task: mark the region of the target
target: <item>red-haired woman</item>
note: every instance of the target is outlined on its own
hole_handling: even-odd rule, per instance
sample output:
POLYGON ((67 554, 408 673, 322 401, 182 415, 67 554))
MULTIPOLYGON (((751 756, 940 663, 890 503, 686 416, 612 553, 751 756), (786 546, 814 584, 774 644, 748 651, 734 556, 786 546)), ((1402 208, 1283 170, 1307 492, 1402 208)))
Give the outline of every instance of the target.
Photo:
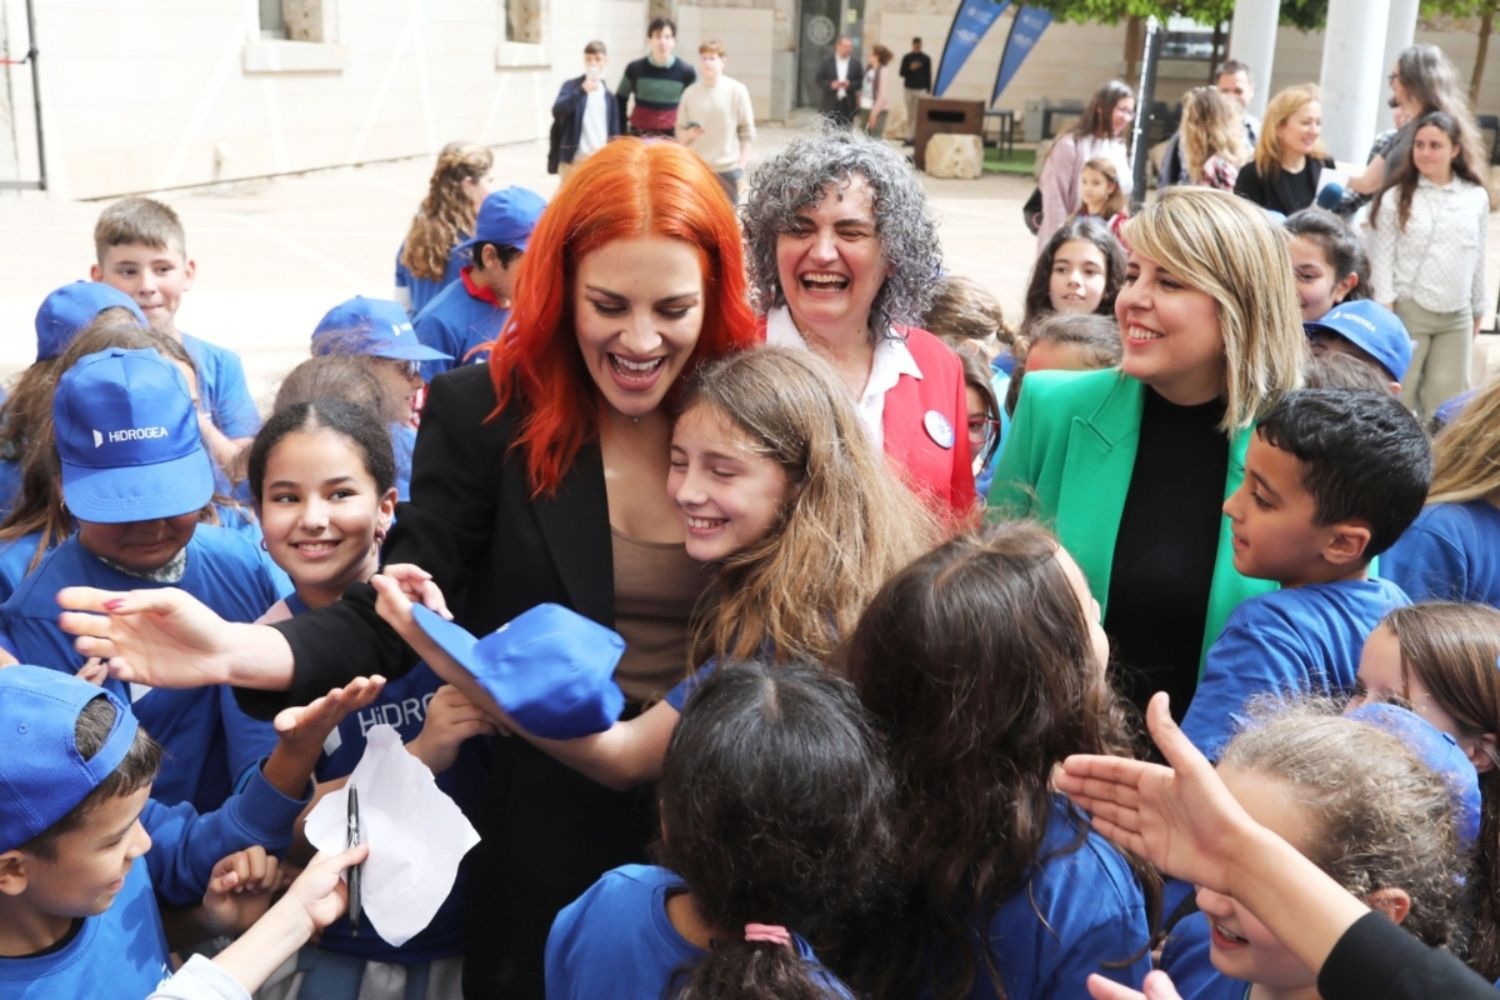
MULTIPOLYGON (((684 550, 684 527, 667 494, 671 404, 687 371, 757 340, 746 297, 741 242, 733 211, 712 171, 681 146, 625 139, 610 143, 579 167, 542 215, 520 266, 513 315, 488 366, 464 366, 433 380, 416 448, 411 491, 382 554, 386 563, 416 564, 430 571, 462 625, 481 636, 543 601, 561 604, 620 631, 628 647, 615 675, 633 711, 680 680, 687 660, 687 620, 708 576, 684 550)), ((467 921, 465 996, 543 996, 543 949, 553 916, 607 869, 641 859, 652 835, 650 790, 616 794, 515 739, 498 743, 495 786, 469 883, 484 888, 467 921)), ((401 673, 412 654, 376 614, 372 589, 358 584, 338 603, 273 626, 231 626, 176 591, 67 592, 71 607, 110 612, 107 616, 67 615, 84 646, 129 663, 128 676, 174 687, 219 681, 286 694, 241 696, 259 710, 305 702, 358 673, 401 673)))

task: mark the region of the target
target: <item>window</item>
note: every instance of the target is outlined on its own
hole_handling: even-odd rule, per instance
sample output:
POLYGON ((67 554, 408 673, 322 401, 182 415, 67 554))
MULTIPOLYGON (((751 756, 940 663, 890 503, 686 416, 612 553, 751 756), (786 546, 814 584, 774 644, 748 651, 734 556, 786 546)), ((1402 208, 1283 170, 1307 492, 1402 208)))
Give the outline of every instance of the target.
POLYGON ((259 22, 260 34, 262 38, 283 39, 287 37, 286 25, 282 8, 282 0, 259 0, 259 22))
POLYGON ((542 29, 543 13, 541 0, 503 0, 503 13, 505 24, 505 42, 538 45, 542 44, 542 29))

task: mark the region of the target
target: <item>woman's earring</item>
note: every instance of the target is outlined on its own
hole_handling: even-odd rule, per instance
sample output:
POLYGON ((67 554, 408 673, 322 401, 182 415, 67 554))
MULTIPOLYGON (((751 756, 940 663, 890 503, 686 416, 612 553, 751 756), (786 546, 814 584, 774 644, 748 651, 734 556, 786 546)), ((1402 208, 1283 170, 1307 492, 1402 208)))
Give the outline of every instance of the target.
POLYGON ((375 531, 374 536, 374 540, 377 547, 382 546, 387 535, 387 530, 383 527, 378 527, 375 531))

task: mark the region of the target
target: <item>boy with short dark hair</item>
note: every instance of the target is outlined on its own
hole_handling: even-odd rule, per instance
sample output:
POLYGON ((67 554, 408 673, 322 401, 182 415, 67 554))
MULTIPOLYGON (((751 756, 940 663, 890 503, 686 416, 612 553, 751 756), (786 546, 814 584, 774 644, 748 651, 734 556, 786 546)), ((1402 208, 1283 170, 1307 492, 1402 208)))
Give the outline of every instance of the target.
POLYGON ((1181 727, 1205 754, 1215 759, 1234 731, 1236 714, 1254 695, 1312 692, 1330 695, 1352 690, 1363 642, 1388 611, 1411 602, 1394 583, 1369 576, 1369 561, 1393 544, 1418 515, 1425 501, 1431 474, 1431 449, 1415 417, 1389 394, 1355 390, 1319 389, 1289 393, 1261 419, 1247 452, 1244 481, 1223 507, 1231 522, 1234 566, 1244 576, 1278 581, 1282 589, 1247 600, 1234 611, 1207 655, 1201 679, 1181 727))
POLYGON ((621 108, 603 78, 608 52, 603 41, 595 40, 587 43, 584 49, 585 74, 563 82, 552 109, 554 119, 549 138, 549 173, 556 173, 562 181, 574 166, 623 132, 621 108))
POLYGON ((628 121, 631 134, 644 137, 672 138, 682 91, 696 81, 697 75, 693 66, 674 56, 676 23, 667 17, 655 17, 648 25, 649 54, 629 63, 616 90, 620 116, 628 121), (628 107, 632 94, 635 99, 633 108, 628 107))
POLYGON ((0 994, 8 998, 72 997, 140 999, 172 972, 168 963, 170 944, 158 910, 158 899, 172 906, 201 906, 174 919, 172 926, 201 937, 238 932, 263 913, 278 869, 265 853, 286 848, 297 816, 309 802, 308 778, 326 733, 360 700, 303 709, 279 756, 219 810, 199 815, 188 805, 166 806, 148 797, 163 753, 117 696, 70 675, 42 667, 16 666, 0 670, 0 732, 6 733, 6 751, 0 755, 0 994))
POLYGON ((200 429, 218 470, 219 491, 227 493, 232 480, 238 479, 238 459, 259 428, 260 418, 248 388, 241 360, 235 352, 178 331, 175 319, 183 295, 192 287, 197 263, 186 254, 184 229, 174 209, 154 199, 134 195, 111 204, 99 216, 94 233, 97 261, 89 270, 92 280, 107 283, 133 297, 155 330, 180 341, 194 361, 204 408, 199 417, 200 429))
POLYGON ((444 355, 446 360, 424 361, 421 374, 428 380, 456 366, 487 361, 489 354, 483 347, 497 338, 509 316, 514 280, 531 235, 546 204, 538 194, 516 185, 488 194, 476 216, 475 235, 458 247, 469 250, 472 263, 461 270, 461 280, 448 285, 414 319, 415 333, 422 344, 444 355))

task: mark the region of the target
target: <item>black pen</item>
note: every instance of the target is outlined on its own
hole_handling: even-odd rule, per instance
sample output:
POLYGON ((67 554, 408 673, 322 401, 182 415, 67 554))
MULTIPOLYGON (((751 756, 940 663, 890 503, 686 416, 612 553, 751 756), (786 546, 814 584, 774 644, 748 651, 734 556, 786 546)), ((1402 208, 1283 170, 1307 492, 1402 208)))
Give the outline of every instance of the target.
MULTIPOLYGON (((361 913, 361 864, 350 866, 348 873, 348 913, 352 936, 358 936, 361 913)), ((360 822, 357 789, 350 785, 348 789, 347 834, 345 847, 354 847, 359 845, 361 841, 360 822)))

